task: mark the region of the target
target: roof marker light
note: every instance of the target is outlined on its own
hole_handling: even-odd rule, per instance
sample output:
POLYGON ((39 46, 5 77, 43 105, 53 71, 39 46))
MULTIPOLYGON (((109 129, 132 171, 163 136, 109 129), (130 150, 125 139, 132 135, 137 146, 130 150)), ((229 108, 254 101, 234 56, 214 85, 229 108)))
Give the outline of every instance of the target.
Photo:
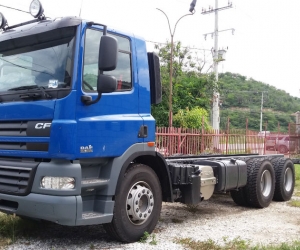
POLYGON ((31 15, 35 18, 39 18, 43 15, 44 11, 44 10, 40 1, 38 0, 33 0, 30 5, 29 12, 30 10, 31 15))
POLYGON ((0 29, 5 29, 3 28, 7 25, 7 21, 2 13, 0 11, 0 29))

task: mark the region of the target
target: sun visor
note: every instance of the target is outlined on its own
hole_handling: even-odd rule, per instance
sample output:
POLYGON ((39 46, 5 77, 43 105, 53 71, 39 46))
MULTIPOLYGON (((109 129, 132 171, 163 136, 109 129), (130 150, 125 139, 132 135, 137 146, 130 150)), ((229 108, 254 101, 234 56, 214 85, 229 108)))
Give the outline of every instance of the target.
POLYGON ((44 20, 37 23, 33 23, 20 26, 12 29, 8 29, 0 34, 0 42, 6 41, 12 39, 21 38, 46 32, 57 29, 68 27, 77 26, 82 22, 82 18, 72 17, 63 17, 65 18, 61 18, 52 20, 44 20))

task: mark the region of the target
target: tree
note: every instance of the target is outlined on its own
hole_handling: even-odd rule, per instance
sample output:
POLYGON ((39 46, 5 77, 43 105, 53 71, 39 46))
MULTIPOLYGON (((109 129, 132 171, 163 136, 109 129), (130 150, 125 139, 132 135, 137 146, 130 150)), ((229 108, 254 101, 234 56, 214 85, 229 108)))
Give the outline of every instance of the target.
MULTIPOLYGON (((202 72, 206 64, 206 62, 197 55, 191 52, 190 49, 182 47, 180 42, 174 42, 173 63, 173 74, 172 78, 173 90, 172 102, 173 106, 173 113, 176 114, 181 109, 191 109, 197 106, 201 108, 208 109, 210 106, 210 100, 214 86, 214 75, 204 74, 202 72)), ((167 42, 167 44, 160 46, 156 44, 156 49, 158 49, 158 54, 160 58, 161 68, 162 94, 162 102, 158 105, 152 105, 152 113, 156 120, 158 126, 168 126, 168 119, 167 119, 169 112, 169 90, 170 84, 169 80, 170 64, 170 54, 171 44, 167 42)))
POLYGON ((208 114, 206 110, 202 108, 198 107, 194 107, 190 111, 189 108, 179 110, 174 117, 174 125, 175 123, 178 127, 187 128, 194 128, 199 129, 203 128, 206 130, 211 128, 208 121, 208 114))

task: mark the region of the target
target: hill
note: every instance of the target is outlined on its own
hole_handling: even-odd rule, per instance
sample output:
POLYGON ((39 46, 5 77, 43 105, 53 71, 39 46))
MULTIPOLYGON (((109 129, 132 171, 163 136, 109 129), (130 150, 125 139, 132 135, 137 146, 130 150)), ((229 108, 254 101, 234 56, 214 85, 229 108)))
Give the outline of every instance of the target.
POLYGON ((230 120, 231 127, 240 128, 245 128, 245 122, 248 117, 248 129, 259 130, 260 128, 260 122, 261 104, 263 98, 263 131, 267 123, 267 130, 272 131, 278 131, 278 127, 283 132, 287 132, 289 123, 295 123, 295 117, 291 115, 300 110, 300 98, 292 96, 286 92, 278 89, 270 85, 257 81, 252 78, 248 79, 244 76, 237 74, 227 72, 219 75, 219 89, 221 97, 220 118, 220 128, 225 130, 228 116, 230 120))

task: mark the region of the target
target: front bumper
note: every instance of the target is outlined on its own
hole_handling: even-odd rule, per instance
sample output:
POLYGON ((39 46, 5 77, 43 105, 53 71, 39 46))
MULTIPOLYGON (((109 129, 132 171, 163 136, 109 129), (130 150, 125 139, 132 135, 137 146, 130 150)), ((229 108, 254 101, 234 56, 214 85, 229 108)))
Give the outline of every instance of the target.
POLYGON ((76 225, 77 207, 77 201, 78 197, 81 200, 80 196, 67 196, 63 197, 37 194, 31 193, 26 196, 15 196, 3 194, 0 194, 0 211, 5 213, 28 217, 36 219, 41 219, 51 221, 63 225, 76 225))
POLYGON ((113 214, 114 202, 111 196, 98 195, 97 191, 101 188, 105 188, 109 181, 97 179, 97 187, 93 181, 89 184, 89 182, 82 184, 82 180, 81 165, 77 162, 73 162, 61 160, 52 160, 54 161, 37 163, 33 162, 15 161, 0 161, 0 173, 6 174, 0 181, 0 211, 10 214, 51 221, 63 225, 73 226, 78 225, 87 225, 108 223, 112 220, 113 214), (74 189, 66 190, 60 190, 46 189, 41 187, 41 181, 44 176, 65 177, 71 177, 75 179, 75 185, 74 189), (82 187, 86 194, 82 195, 82 187), (95 190, 92 192, 88 192, 89 189, 95 190))

